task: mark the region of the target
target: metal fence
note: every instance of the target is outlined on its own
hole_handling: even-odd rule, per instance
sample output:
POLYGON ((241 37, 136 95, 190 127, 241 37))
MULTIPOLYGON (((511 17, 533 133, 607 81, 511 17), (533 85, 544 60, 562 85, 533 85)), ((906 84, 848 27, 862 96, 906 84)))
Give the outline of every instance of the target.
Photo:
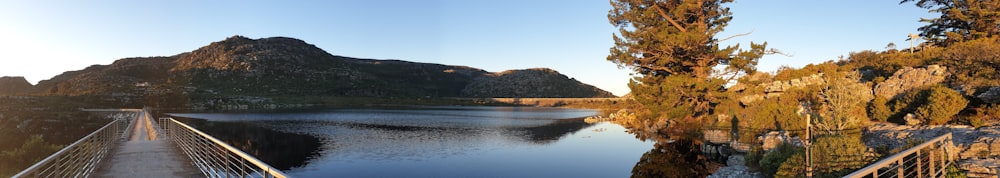
POLYGON ((115 146, 117 142, 121 139, 120 135, 125 135, 127 126, 136 120, 131 118, 120 118, 114 120, 86 136, 62 149, 28 168, 13 176, 14 178, 25 177, 89 177, 99 165, 99 164, 115 146))
POLYGON ((161 118, 160 121, 166 132, 168 138, 178 146, 184 154, 190 158, 200 170, 204 174, 208 177, 270 177, 283 178, 287 176, 279 170, 272 167, 250 155, 219 140, 172 118, 161 118))
POLYGON ((955 156, 956 151, 952 141, 952 134, 948 133, 879 161, 855 172, 846 176, 851 178, 866 177, 945 177, 945 171, 948 166, 954 164, 955 156))

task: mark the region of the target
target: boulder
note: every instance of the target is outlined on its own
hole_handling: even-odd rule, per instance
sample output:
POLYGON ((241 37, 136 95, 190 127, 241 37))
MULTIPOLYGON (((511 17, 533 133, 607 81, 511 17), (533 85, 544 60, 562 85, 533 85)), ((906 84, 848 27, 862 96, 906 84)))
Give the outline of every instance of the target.
POLYGON ((922 87, 937 84, 943 81, 947 75, 946 67, 935 65, 930 65, 924 68, 915 68, 907 67, 899 70, 883 82, 876 86, 874 91, 877 96, 889 99, 896 98, 909 91, 922 87))
POLYGON ((997 87, 991 87, 986 91, 976 96, 976 97, 984 102, 992 104, 1000 103, 1000 86, 995 86, 997 87))
POLYGON ((761 148, 766 151, 768 151, 776 148, 781 144, 785 142, 789 142, 789 137, 787 133, 785 132, 772 131, 767 133, 759 138, 762 142, 761 148))
POLYGON ((914 126, 915 125, 919 125, 921 124, 921 120, 917 119, 915 115, 911 113, 908 113, 903 117, 903 121, 904 119, 906 125, 914 126))
POLYGON ((744 106, 748 106, 757 101, 762 100, 764 99, 764 95, 756 94, 752 94, 754 95, 747 95, 742 97, 741 96, 739 100, 744 106))

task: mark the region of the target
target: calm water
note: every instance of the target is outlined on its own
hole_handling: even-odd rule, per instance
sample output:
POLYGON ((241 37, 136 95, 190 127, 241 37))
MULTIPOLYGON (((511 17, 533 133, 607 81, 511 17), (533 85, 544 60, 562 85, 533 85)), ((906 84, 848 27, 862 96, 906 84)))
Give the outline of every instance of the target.
POLYGON ((608 123, 586 124, 581 118, 598 114, 593 110, 517 107, 430 107, 405 109, 351 109, 301 113, 171 114, 177 117, 197 118, 189 121, 201 128, 255 155, 296 177, 629 177, 643 154, 653 149, 653 141, 640 141, 619 125, 608 123))

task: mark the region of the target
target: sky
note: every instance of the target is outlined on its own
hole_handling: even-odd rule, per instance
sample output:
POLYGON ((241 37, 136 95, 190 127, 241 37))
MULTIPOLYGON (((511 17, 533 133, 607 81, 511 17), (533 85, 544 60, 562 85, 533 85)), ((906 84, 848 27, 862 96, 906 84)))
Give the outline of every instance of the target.
MULTIPOLYGON (((132 57, 169 56, 187 52, 234 35, 258 38, 281 36, 301 39, 335 55, 375 59, 393 59, 474 67, 493 72, 506 70, 544 67, 554 69, 570 77, 620 95, 627 94, 630 71, 606 60, 609 49, 613 46, 612 35, 618 30, 607 21, 607 14, 611 7, 608 0, 429 0, 425 1, 401 0, 246 1, 197 1, 193 0, 165 1, 98 0, 94 1, 26 1, 0 0, 0 76, 24 76, 32 83, 47 79, 66 71, 79 70, 94 64, 107 65, 118 59, 132 57)), ((719 38, 747 32, 752 34, 724 41, 724 45, 742 44, 747 47, 749 42, 765 42, 791 56, 766 56, 758 65, 759 71, 774 71, 780 66, 801 67, 807 64, 834 60, 853 51, 883 50, 890 41, 901 49, 909 45, 906 34, 917 33, 920 18, 936 16, 910 4, 899 5, 897 1, 846 0, 840 1, 761 0, 729 3, 734 18, 719 38)))

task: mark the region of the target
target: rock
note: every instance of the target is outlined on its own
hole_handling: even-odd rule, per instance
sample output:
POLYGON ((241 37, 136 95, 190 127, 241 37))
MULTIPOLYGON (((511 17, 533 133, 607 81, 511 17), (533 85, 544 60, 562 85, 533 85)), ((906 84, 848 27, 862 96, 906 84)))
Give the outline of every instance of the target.
POLYGON ((742 163, 744 159, 742 155, 734 155, 729 157, 727 161, 727 166, 721 168, 712 174, 707 177, 711 178, 756 178, 763 177, 760 173, 751 170, 742 163))
POLYGON ((904 119, 906 125, 914 126, 915 125, 920 125, 921 121, 922 120, 917 119, 915 115, 911 113, 909 113, 905 115, 903 119, 904 119))
POLYGON ((742 97, 741 96, 739 100, 743 105, 748 106, 757 101, 762 100, 764 99, 764 95, 756 94, 752 95, 747 95, 742 97))
POLYGON ((963 150, 959 155, 961 159, 980 158, 981 156, 985 156, 988 155, 989 151, 989 146, 985 143, 980 142, 976 143, 970 144, 968 148, 963 150))
POLYGON ((937 84, 943 81, 947 75, 946 71, 946 67, 935 65, 930 65, 924 68, 915 68, 907 67, 895 72, 891 77, 876 86, 874 91, 875 91, 876 96, 883 97, 889 99, 895 98, 916 88, 937 84))
POLYGON ((758 139, 763 141, 762 142, 761 148, 766 151, 768 151, 776 148, 782 143, 788 142, 789 141, 789 137, 787 133, 785 132, 772 131, 767 133, 763 136, 760 137, 763 137, 758 139))
POLYGON ((994 159, 969 159, 965 160, 962 160, 958 162, 959 169, 966 171, 968 177, 997 177, 1000 169, 1000 160, 994 159))
POLYGON ((997 87, 990 87, 987 91, 975 96, 984 102, 993 104, 998 103, 1000 103, 1000 86, 995 86, 997 87))
POLYGON ((744 156, 740 155, 733 155, 728 157, 726 164, 729 166, 732 166, 745 165, 745 160, 744 156))

